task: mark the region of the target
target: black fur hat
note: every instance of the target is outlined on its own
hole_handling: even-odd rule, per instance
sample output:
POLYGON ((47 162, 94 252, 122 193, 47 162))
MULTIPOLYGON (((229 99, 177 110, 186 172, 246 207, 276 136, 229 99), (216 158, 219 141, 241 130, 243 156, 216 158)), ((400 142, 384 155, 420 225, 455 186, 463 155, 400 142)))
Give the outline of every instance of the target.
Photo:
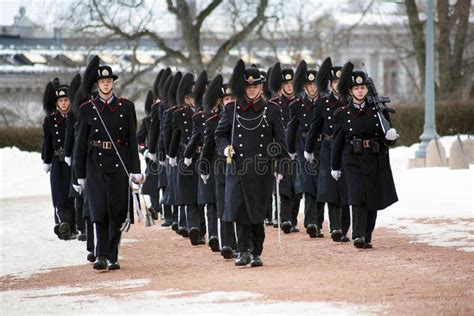
POLYGON ((239 99, 243 99, 245 94, 245 64, 242 59, 239 59, 236 63, 235 65, 228 84, 236 97, 239 99))
POLYGON ((55 92, 56 90, 52 81, 49 81, 46 86, 45 89, 43 96, 43 109, 46 115, 50 115, 55 112, 56 108, 55 101, 55 92))
POLYGON ((168 101, 168 91, 171 85, 171 83, 173 80, 174 75, 171 75, 167 77, 163 85, 160 85, 160 90, 164 91, 162 92, 161 92, 160 96, 163 101, 166 102, 168 101))
POLYGON ((171 106, 177 105, 177 93, 180 82, 183 76, 181 72, 179 71, 174 75, 169 87, 167 96, 167 100, 171 106))
POLYGON ((268 99, 272 98, 273 94, 271 89, 270 86, 270 79, 273 69, 273 67, 269 67, 267 71, 264 75, 265 77, 265 81, 263 84, 263 93, 266 99, 268 99))
POLYGON ((165 84, 167 80, 171 75, 171 70, 169 67, 165 69, 160 79, 158 86, 158 94, 155 94, 155 97, 160 97, 158 98, 162 99, 166 98, 167 91, 169 87, 165 88, 165 84))
POLYGON ((161 69, 158 73, 153 83, 152 91, 154 96, 157 97, 159 96, 159 85, 161 78, 163 75, 165 70, 163 69, 161 69))
POLYGON ((154 102, 154 96, 153 91, 149 90, 146 97, 145 104, 144 108, 146 115, 149 115, 151 110, 151 108, 154 102))
POLYGON ((276 93, 280 90, 282 83, 282 71, 280 62, 277 62, 272 68, 271 74, 269 80, 269 88, 275 93, 276 93))
POLYGON ((79 106, 75 107, 74 104, 75 106, 74 100, 75 102, 76 95, 78 95, 80 90, 81 80, 82 79, 80 74, 76 74, 71 81, 69 87, 69 97, 72 105, 71 112, 72 114, 77 116, 79 112, 79 106))
POLYGON ((352 84, 352 77, 354 66, 351 62, 347 62, 342 68, 341 73, 337 87, 340 95, 340 99, 346 101, 350 99, 350 88, 352 84))
POLYGON ((296 70, 294 79, 293 84, 295 92, 295 94, 299 94, 304 91, 304 84, 306 80, 307 67, 307 63, 303 59, 298 65, 296 70))
POLYGON ((322 94, 327 95, 329 92, 329 81, 331 76, 332 62, 330 57, 327 57, 322 63, 319 69, 318 73, 316 77, 316 83, 318 87, 318 91, 322 94))
POLYGON ((179 84, 179 86, 177 90, 177 105, 180 106, 184 106, 185 104, 185 96, 189 96, 193 94, 194 77, 192 73, 186 73, 182 78, 179 84))
POLYGON ((225 93, 223 82, 223 77, 219 74, 214 77, 210 83, 209 82, 208 88, 204 96, 204 102, 203 111, 206 113, 210 113, 215 106, 219 98, 223 97, 225 93))
POLYGON ((98 69, 99 71, 100 58, 96 55, 94 55, 89 62, 84 72, 84 73, 81 85, 81 89, 84 93, 85 96, 91 96, 96 82, 97 75, 98 69))
POLYGON ((207 73, 206 71, 202 71, 199 75, 192 89, 192 94, 195 100, 195 105, 200 108, 202 108, 203 98, 204 94, 205 94, 208 83, 208 78, 207 73))

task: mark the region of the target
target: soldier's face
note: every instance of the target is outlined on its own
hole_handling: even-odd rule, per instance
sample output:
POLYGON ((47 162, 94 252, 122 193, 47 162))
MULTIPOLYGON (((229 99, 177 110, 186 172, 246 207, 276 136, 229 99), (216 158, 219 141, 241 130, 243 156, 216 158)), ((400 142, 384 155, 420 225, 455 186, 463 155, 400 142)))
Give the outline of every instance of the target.
POLYGON ((68 111, 68 110, 70 106, 70 101, 68 97, 62 97, 57 100, 57 107, 58 107, 60 111, 64 112, 68 111))
POLYGON ((233 96, 229 95, 225 96, 223 98, 223 104, 224 106, 236 100, 235 99, 233 96))
POLYGON ((305 84, 305 88, 306 92, 307 93, 309 97, 313 98, 317 96, 317 92, 318 93, 316 84, 314 82, 310 82, 310 83, 305 84))
POLYGON ((294 91, 293 85, 293 81, 291 80, 282 83, 282 88, 283 92, 287 95, 293 95, 294 91))
POLYGON ((102 79, 99 79, 97 82, 98 89, 103 93, 105 94, 109 94, 113 90, 114 82, 112 78, 106 78, 102 79))
POLYGON ((339 92, 337 88, 337 84, 338 86, 339 79, 333 79, 335 80, 331 80, 331 87, 332 91, 336 92, 334 93, 339 93, 339 92))
POLYGON ((351 88, 351 93, 356 100, 358 101, 362 101, 366 98, 368 91, 367 86, 365 85, 356 85, 351 88))
POLYGON ((257 85, 250 85, 246 86, 245 91, 246 95, 248 99, 253 100, 259 97, 261 93, 262 87, 261 83, 257 85))
POLYGON ((195 105, 195 101, 193 97, 188 95, 189 96, 185 96, 185 103, 191 106, 194 106, 195 105))

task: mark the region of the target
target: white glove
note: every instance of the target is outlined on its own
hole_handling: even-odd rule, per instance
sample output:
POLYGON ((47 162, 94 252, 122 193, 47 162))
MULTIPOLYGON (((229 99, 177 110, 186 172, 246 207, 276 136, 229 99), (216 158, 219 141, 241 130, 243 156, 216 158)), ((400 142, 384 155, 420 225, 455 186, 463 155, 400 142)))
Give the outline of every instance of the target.
POLYGON ((339 170, 331 170, 331 175, 337 182, 338 180, 339 179, 341 175, 341 171, 339 170))
POLYGON ((284 176, 283 175, 278 173, 274 173, 274 175, 278 184, 280 183, 284 176))
POLYGON ((295 153, 289 153, 290 158, 291 160, 295 160, 297 154, 295 153))
POLYGON ((67 157, 67 156, 63 159, 65 159, 65 163, 69 166, 71 166, 71 157, 67 157))
POLYGON ((314 159, 314 155, 313 153, 309 153, 305 151, 304 152, 304 157, 308 162, 312 162, 314 159))
POLYGON ((51 168, 51 164, 48 164, 44 163, 43 166, 43 168, 46 173, 50 172, 51 168))
POLYGON ((141 184, 145 182, 145 176, 141 174, 130 174, 130 177, 131 181, 135 183, 136 184, 141 184))
POLYGON ((391 128, 386 132, 385 137, 387 140, 392 141, 396 140, 399 136, 394 128, 391 128))
POLYGON ((201 174, 200 176, 204 184, 207 184, 207 182, 210 176, 209 174, 207 175, 201 174))
POLYGON ((166 166, 166 160, 161 161, 160 159, 159 164, 159 165, 164 166, 166 166))
POLYGON ((148 150, 145 155, 145 157, 147 157, 148 158, 154 162, 156 162, 156 154, 149 153, 148 150))
POLYGON ((80 185, 78 185, 72 184, 73 187, 76 192, 80 195, 82 195, 83 191, 83 187, 80 185))
POLYGON ((170 158, 172 157, 169 158, 169 163, 172 167, 176 167, 177 165, 177 158, 175 157, 170 158))
POLYGON ((231 150, 230 155, 231 158, 235 153, 235 152, 231 145, 227 146, 224 150, 224 155, 227 157, 229 157, 229 150, 231 150))
POLYGON ((192 158, 184 158, 184 164, 188 167, 190 166, 192 162, 192 158))
POLYGON ((86 180, 84 179, 77 179, 78 184, 82 189, 83 190, 84 190, 86 182, 86 180))

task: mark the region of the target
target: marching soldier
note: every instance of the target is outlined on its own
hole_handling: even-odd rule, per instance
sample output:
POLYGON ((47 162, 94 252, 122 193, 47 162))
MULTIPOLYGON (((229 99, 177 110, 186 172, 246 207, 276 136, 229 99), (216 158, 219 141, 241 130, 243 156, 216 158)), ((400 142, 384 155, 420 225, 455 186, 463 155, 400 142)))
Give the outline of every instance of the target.
POLYGON ((111 270, 120 269, 118 254, 121 235, 121 225, 125 230, 132 221, 130 180, 136 183, 142 182, 143 178, 140 172, 140 164, 138 154, 138 145, 136 135, 136 114, 133 102, 125 98, 115 96, 113 92, 114 82, 118 77, 113 72, 110 66, 101 66, 97 64, 91 67, 97 69, 93 78, 84 78, 85 81, 96 81, 98 95, 81 106, 80 111, 76 152, 74 164, 79 183, 83 189, 87 186, 86 193, 91 221, 93 225, 95 240, 95 247, 94 252, 96 259, 93 268, 99 270, 111 270))
MULTIPOLYGON (((301 194, 296 194, 295 183, 298 169, 298 165, 295 160, 290 163, 291 171, 288 176, 283 178, 280 184, 281 214, 281 229, 286 233, 295 232, 299 232, 297 225, 298 221, 297 217, 299 212, 299 207, 301 198, 301 194)), ((289 104, 296 99, 293 86, 294 72, 292 68, 286 68, 282 69, 279 62, 272 67, 269 85, 271 90, 276 94, 270 101, 276 104, 280 109, 284 129, 286 134, 288 124, 290 119, 289 112, 289 104)))
POLYGON ((181 80, 178 88, 177 101, 179 109, 173 112, 173 116, 172 123, 173 129, 169 152, 169 164, 177 170, 176 187, 176 204, 186 206, 186 217, 189 230, 188 234, 191 244, 194 246, 201 244, 205 244, 206 225, 204 215, 204 205, 198 203, 198 174, 195 169, 195 163, 202 147, 191 152, 193 146, 191 146, 189 154, 192 158, 185 158, 184 154, 184 150, 191 140, 194 115, 197 113, 196 100, 201 97, 206 86, 207 82, 207 75, 200 75, 195 83, 193 73, 186 73, 181 80))
POLYGON ((272 202, 273 174, 279 182, 283 173, 282 169, 284 164, 282 160, 287 158, 287 151, 280 111, 274 104, 266 102, 262 98, 264 79, 257 68, 250 67, 246 69, 243 61, 239 60, 236 64, 230 80, 230 87, 238 100, 227 105, 224 109, 215 133, 215 137, 219 153, 227 157, 225 199, 226 203, 223 220, 230 222, 236 222, 238 226, 238 247, 239 255, 235 262, 236 266, 244 266, 249 264, 253 267, 264 265, 261 258, 265 236, 264 220, 268 209, 272 202), (273 159, 278 161, 278 168, 273 170, 273 159))
MULTIPOLYGON (((319 166, 317 163, 307 163, 304 157, 304 148, 308 134, 313 113, 318 97, 318 92, 316 84, 317 70, 308 70, 306 62, 304 60, 299 63, 296 71, 294 81, 294 89, 296 94, 299 95, 295 100, 291 102, 289 108, 290 120, 288 124, 287 133, 288 150, 292 159, 296 158, 299 163, 299 173, 296 178, 295 185, 296 194, 304 194, 305 212, 304 226, 308 235, 312 238, 321 238, 325 236, 321 233, 324 216, 324 204, 316 201, 317 191, 317 182, 319 166)), ((313 151, 315 157, 319 157, 319 148, 322 140, 319 136, 317 143, 313 151)))
POLYGON ((331 58, 327 57, 323 62, 317 74, 317 83, 320 94, 324 96, 317 100, 313 113, 311 125, 306 142, 305 151, 304 155, 310 163, 314 161, 313 151, 320 135, 322 134, 323 138, 321 145, 319 159, 319 169, 317 197, 317 202, 328 203, 328 211, 329 217, 331 238, 335 241, 350 241, 346 235, 348 227, 344 227, 344 232, 342 231, 341 212, 341 206, 348 212, 347 202, 345 196, 346 184, 343 177, 337 182, 330 176, 330 160, 332 139, 336 120, 334 112, 344 105, 339 100, 339 96, 337 86, 342 67, 332 66, 331 58))
POLYGON ((55 210, 55 224, 54 231, 59 239, 67 240, 76 238, 75 231, 75 222, 74 199, 69 197, 69 191, 71 180, 71 171, 69 166, 65 160, 64 146, 66 130, 66 120, 71 108, 71 103, 68 94, 68 85, 59 85, 59 81, 55 78, 54 82, 49 82, 46 87, 43 99, 43 107, 46 114, 43 125, 43 133, 42 156, 44 167, 46 173, 50 172, 50 180, 53 206, 55 210))
POLYGON ((205 123, 204 138, 204 142, 199 164, 202 183, 214 191, 214 198, 216 205, 217 217, 220 223, 220 234, 221 238, 220 247, 220 253, 226 259, 232 259, 235 246, 235 238, 234 223, 223 220, 225 205, 225 157, 218 153, 214 136, 219 121, 222 108, 228 104, 235 101, 230 88, 223 84, 223 79, 221 75, 217 75, 210 83, 204 98, 204 111, 208 117, 205 123))
POLYGON ((368 88, 368 79, 365 73, 360 71, 353 71, 352 63, 347 63, 342 70, 338 85, 342 100, 350 98, 349 104, 338 110, 337 122, 331 156, 331 174, 337 181, 341 175, 341 169, 345 174, 347 185, 347 194, 348 202, 352 209, 354 247, 359 248, 372 248, 372 235, 375 225, 378 211, 386 208, 398 200, 394 184, 389 158, 388 147, 394 144, 398 136, 394 128, 388 128, 384 134, 382 127, 383 117, 389 122, 388 111, 378 112, 376 106, 367 102, 368 88))

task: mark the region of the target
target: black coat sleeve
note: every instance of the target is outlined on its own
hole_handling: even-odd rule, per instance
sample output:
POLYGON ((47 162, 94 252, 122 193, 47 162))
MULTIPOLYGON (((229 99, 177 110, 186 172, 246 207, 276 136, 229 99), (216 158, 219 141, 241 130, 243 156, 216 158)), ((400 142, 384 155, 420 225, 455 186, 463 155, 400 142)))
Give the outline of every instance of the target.
POLYGON ((192 158, 193 155, 201 139, 201 131, 202 129, 200 125, 202 124, 200 121, 198 116, 196 115, 197 116, 193 116, 192 120, 193 122, 192 135, 190 139, 187 144, 184 154, 185 159, 186 158, 192 158))
POLYGON ((180 117, 176 114, 178 113, 177 112, 173 113, 172 122, 172 135, 170 144, 169 149, 169 155, 171 158, 175 158, 177 156, 181 139, 181 131, 178 125, 180 117))
POLYGON ((285 137, 285 134, 282 121, 282 117, 279 110, 270 104, 269 108, 273 109, 274 113, 271 115, 276 118, 272 122, 272 130, 274 141, 278 145, 276 154, 277 164, 277 172, 283 175, 287 173, 284 167, 286 165, 283 161, 289 161, 288 149, 285 137))
POLYGON ((74 168, 78 179, 84 179, 86 176, 86 165, 88 149, 89 130, 88 121, 88 113, 87 115, 89 105, 84 105, 80 110, 80 114, 78 122, 78 133, 76 141, 76 145, 74 155, 74 168))
POLYGON ((147 131, 147 125, 146 121, 147 119, 146 117, 142 119, 142 122, 137 132, 137 136, 136 134, 138 144, 143 147, 146 147, 147 131))
POLYGON ((322 107, 320 106, 316 106, 313 110, 313 116, 310 124, 310 128, 308 132, 308 135, 306 139, 305 150, 306 152, 311 153, 314 151, 315 144, 316 144, 324 124, 324 118, 322 114, 322 107))
POLYGON ((209 174, 210 171, 209 168, 212 165, 213 157, 216 146, 214 135, 216 123, 211 120, 206 122, 206 127, 204 133, 204 137, 203 148, 199 160, 202 162, 198 165, 201 166, 202 164, 203 168, 199 171, 203 174, 209 174))
POLYGON ((53 145, 52 136, 50 132, 50 128, 46 117, 43 124, 43 134, 42 155, 42 159, 44 163, 49 164, 51 163, 54 155, 54 150, 53 145))
POLYGON ((343 149, 345 144, 346 132, 344 128, 345 121, 343 117, 344 116, 341 112, 336 119, 335 131, 333 137, 333 142, 331 152, 331 170, 341 170, 342 164, 342 155, 343 149))
POLYGON ((128 172, 135 174, 140 174, 140 163, 138 151, 138 143, 136 135, 137 128, 136 127, 137 124, 135 108, 134 104, 131 101, 129 104, 128 133, 129 131, 128 140, 129 148, 131 160, 131 168, 128 172))
MULTIPOLYGON (((231 127, 232 129, 231 122, 231 118, 226 108, 223 112, 215 132, 215 139, 217 146, 219 155, 224 155, 224 151, 227 146, 231 144, 231 132, 232 134, 231 127)), ((231 105, 230 108, 234 108, 231 105)))
POLYGON ((152 121, 149 128, 149 136, 148 134, 149 139, 148 144, 149 144, 148 149, 151 154, 155 154, 158 146, 159 138, 161 137, 160 128, 160 115, 159 106, 155 106, 153 109, 151 117, 151 121, 152 121))
POLYGON ((65 145, 65 156, 67 157, 71 157, 73 153, 74 139, 74 126, 76 122, 75 117, 71 114, 70 113, 67 117, 66 122, 65 145))
POLYGON ((298 111, 298 107, 299 103, 298 102, 294 102, 290 104, 289 110, 290 120, 287 127, 287 136, 288 152, 291 153, 296 153, 297 134, 299 126, 298 111))
POLYGON ((163 139, 163 145, 165 156, 168 155, 169 157, 169 152, 172 136, 173 130, 172 125, 173 117, 173 113, 170 109, 164 113, 164 118, 163 139))

